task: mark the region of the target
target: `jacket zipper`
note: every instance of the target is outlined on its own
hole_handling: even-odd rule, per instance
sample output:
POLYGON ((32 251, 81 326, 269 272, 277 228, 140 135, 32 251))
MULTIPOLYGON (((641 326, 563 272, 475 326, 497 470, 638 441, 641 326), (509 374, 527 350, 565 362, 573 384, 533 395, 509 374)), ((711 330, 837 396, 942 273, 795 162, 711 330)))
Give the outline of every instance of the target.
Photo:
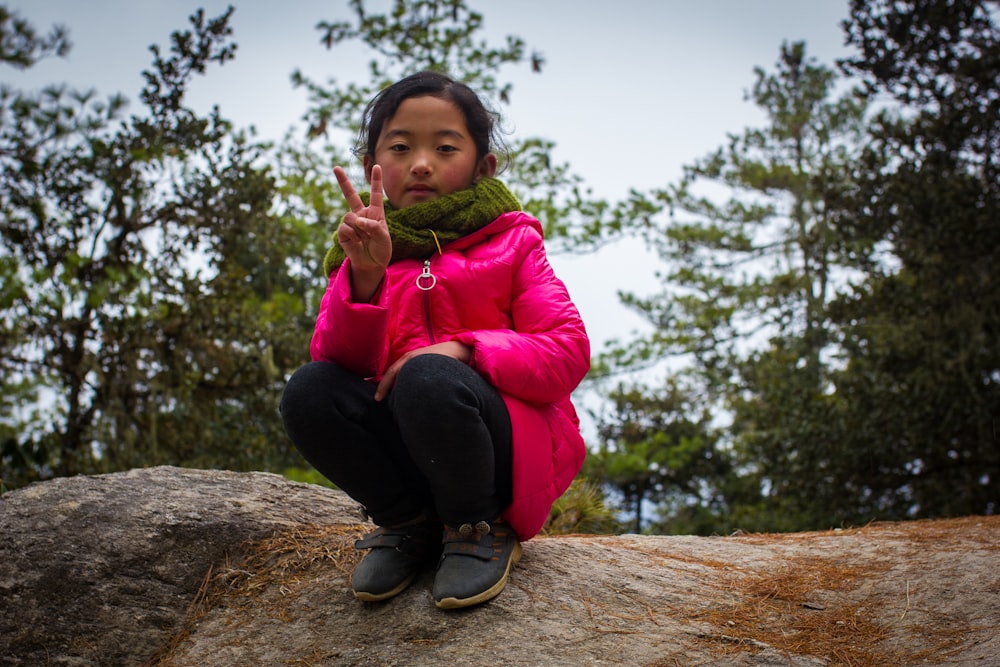
POLYGON ((434 344, 436 340, 432 326, 430 302, 430 291, 436 284, 436 278, 430 271, 431 260, 427 259, 424 261, 422 273, 417 277, 416 282, 417 287, 423 292, 422 298, 425 332, 430 344, 434 344))

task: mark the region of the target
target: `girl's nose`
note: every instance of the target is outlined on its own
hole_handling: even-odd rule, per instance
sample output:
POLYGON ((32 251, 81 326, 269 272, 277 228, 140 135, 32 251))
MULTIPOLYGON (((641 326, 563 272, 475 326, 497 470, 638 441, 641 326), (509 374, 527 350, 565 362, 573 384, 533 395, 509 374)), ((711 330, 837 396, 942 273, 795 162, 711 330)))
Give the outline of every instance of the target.
POLYGON ((411 172, 415 175, 428 175, 431 171, 431 163, 426 154, 421 152, 414 155, 414 160, 411 166, 411 172))

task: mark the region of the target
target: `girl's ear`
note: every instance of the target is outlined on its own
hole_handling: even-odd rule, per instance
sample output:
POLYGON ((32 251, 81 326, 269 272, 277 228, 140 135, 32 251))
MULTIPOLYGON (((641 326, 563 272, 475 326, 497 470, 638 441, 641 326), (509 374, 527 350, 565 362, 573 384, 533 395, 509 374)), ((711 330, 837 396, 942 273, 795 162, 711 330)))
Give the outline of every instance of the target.
POLYGON ((485 177, 492 177, 495 175, 497 167, 497 160, 496 155, 492 153, 489 153, 483 157, 478 164, 473 182, 475 183, 485 177))
POLYGON ((367 154, 363 159, 363 163, 366 181, 370 186, 371 182, 371 174, 374 163, 367 154))

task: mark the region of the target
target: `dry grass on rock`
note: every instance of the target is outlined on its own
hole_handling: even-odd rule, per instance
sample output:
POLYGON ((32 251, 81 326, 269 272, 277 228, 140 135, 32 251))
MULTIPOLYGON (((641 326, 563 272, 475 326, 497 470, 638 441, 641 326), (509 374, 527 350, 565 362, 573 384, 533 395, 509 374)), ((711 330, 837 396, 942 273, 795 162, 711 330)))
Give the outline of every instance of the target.
POLYGON ((301 646, 285 645, 282 665, 454 664, 464 644, 498 657, 480 664, 514 665, 627 664, 667 667, 671 665, 769 665, 778 663, 859 667, 924 664, 988 665, 987 657, 1000 647, 992 632, 1000 620, 1000 516, 871 525, 857 529, 794 534, 757 534, 720 538, 625 536, 571 536, 540 538, 525 545, 525 559, 512 577, 510 587, 496 600, 480 608, 450 614, 434 609, 420 586, 376 607, 358 603, 349 596, 348 577, 358 557, 352 542, 370 526, 354 525, 296 529, 248 546, 243 558, 210 571, 183 631, 154 664, 160 667, 182 667, 191 663, 202 620, 244 629, 232 635, 234 655, 245 655, 248 630, 266 618, 290 628, 307 616, 324 627, 301 646), (386 623, 406 626, 383 632, 384 646, 370 644, 386 623), (316 611, 333 599, 336 613, 316 611), (504 640, 523 636, 522 647, 504 640))

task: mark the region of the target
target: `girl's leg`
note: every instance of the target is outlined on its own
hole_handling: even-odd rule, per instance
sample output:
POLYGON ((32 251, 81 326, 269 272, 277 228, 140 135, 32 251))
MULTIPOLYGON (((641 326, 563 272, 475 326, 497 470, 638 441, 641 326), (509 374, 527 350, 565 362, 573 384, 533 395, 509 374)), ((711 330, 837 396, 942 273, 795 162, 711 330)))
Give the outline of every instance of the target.
POLYGON ((438 512, 445 524, 442 557, 438 565, 432 593, 437 607, 451 609, 482 603, 498 595, 506 585, 510 571, 521 555, 521 547, 511 528, 499 519, 499 513, 511 500, 511 424, 505 403, 497 391, 467 365, 442 355, 420 355, 409 360, 402 368, 390 397, 390 404, 404 441, 414 461, 428 479, 438 512))
POLYGON ((345 492, 363 505, 376 524, 384 526, 405 523, 432 509, 433 505, 427 484, 411 460, 385 402, 374 401, 374 385, 332 363, 313 362, 297 370, 289 380, 282 396, 280 410, 289 437, 308 462, 345 492))
POLYGON ((388 403, 410 456, 429 484, 438 514, 445 523, 457 526, 483 520, 492 522, 511 501, 511 423, 504 401, 496 389, 466 364, 446 356, 429 354, 413 357, 403 367, 389 396, 388 403))

